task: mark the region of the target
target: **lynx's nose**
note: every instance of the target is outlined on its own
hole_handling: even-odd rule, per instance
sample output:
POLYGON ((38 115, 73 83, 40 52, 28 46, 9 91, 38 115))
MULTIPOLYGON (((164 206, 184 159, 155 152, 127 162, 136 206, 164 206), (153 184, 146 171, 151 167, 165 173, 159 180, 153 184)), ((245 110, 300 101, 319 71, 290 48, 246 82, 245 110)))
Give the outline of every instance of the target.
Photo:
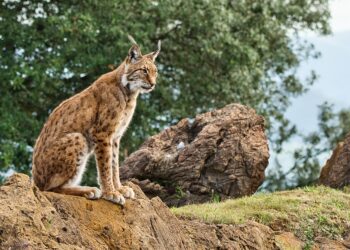
POLYGON ((156 86, 156 78, 150 79, 150 82, 149 82, 152 87, 154 87, 155 84, 156 86))

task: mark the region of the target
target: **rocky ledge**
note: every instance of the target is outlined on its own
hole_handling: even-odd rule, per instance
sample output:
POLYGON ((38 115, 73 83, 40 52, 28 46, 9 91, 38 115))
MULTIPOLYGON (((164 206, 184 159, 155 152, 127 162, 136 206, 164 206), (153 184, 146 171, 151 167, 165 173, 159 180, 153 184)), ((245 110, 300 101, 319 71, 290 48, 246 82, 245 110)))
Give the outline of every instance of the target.
MULTIPOLYGON (((254 222, 250 222, 240 225, 207 224, 199 221, 178 219, 159 198, 148 199, 137 185, 128 183, 136 192, 136 200, 127 200, 125 207, 119 206, 103 200, 88 200, 84 198, 40 191, 33 184, 28 176, 21 174, 15 174, 8 179, 4 185, 0 187, 0 249, 300 249, 304 246, 292 233, 273 231, 270 227, 254 222)), ((342 244, 325 239, 319 246, 338 247, 333 249, 346 249, 342 244)))

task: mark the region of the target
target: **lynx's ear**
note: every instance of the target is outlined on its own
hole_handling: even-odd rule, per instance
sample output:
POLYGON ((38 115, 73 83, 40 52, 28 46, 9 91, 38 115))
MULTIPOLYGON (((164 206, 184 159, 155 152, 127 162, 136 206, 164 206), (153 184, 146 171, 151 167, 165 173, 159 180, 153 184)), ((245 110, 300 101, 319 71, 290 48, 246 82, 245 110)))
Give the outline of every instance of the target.
POLYGON ((128 63, 134 63, 142 57, 141 51, 139 47, 136 42, 132 36, 128 35, 129 40, 130 40, 133 45, 132 46, 129 50, 128 57, 127 59, 128 63))
POLYGON ((154 61, 155 61, 160 52, 161 48, 161 42, 159 39, 158 44, 158 46, 156 51, 153 52, 146 55, 146 56, 154 61))
POLYGON ((154 62, 155 60, 159 54, 161 49, 161 40, 159 40, 158 43, 157 50, 152 53, 152 58, 154 62))

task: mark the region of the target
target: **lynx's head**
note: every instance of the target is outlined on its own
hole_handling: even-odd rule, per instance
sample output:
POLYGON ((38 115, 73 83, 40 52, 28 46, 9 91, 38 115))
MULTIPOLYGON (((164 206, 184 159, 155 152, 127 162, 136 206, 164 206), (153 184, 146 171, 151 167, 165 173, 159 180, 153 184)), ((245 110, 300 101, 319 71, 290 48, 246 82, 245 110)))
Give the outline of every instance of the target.
POLYGON ((161 42, 159 40, 157 50, 146 55, 142 55, 140 48, 135 41, 130 35, 129 37, 130 41, 132 42, 132 46, 129 51, 127 58, 125 60, 125 64, 124 73, 122 76, 122 82, 123 86, 127 87, 131 92, 135 92, 146 93, 151 92, 155 88, 157 75, 157 68, 155 64, 155 60, 159 54, 161 46, 161 42))

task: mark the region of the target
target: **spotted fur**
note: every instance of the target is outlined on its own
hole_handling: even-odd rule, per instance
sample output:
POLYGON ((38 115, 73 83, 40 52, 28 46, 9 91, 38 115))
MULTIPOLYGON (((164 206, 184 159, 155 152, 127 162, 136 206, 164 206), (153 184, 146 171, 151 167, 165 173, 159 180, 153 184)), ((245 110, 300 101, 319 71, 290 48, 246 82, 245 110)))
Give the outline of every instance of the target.
POLYGON ((160 42, 158 46, 158 50, 143 56, 138 45, 131 39, 133 44, 125 60, 117 69, 101 76, 91 86, 63 102, 52 112, 44 126, 35 144, 33 155, 33 166, 32 173, 35 184, 42 190, 51 191, 67 194, 84 196, 90 199, 104 198, 115 203, 124 204, 125 198, 134 198, 134 193, 132 189, 121 185, 119 175, 119 150, 120 140, 127 128, 135 111, 137 98, 140 93, 147 93, 153 90, 156 84, 157 70, 154 62, 160 51, 160 42), (79 185, 85 170, 87 160, 90 154, 94 154, 96 159, 100 189, 93 187, 84 187, 79 185))

